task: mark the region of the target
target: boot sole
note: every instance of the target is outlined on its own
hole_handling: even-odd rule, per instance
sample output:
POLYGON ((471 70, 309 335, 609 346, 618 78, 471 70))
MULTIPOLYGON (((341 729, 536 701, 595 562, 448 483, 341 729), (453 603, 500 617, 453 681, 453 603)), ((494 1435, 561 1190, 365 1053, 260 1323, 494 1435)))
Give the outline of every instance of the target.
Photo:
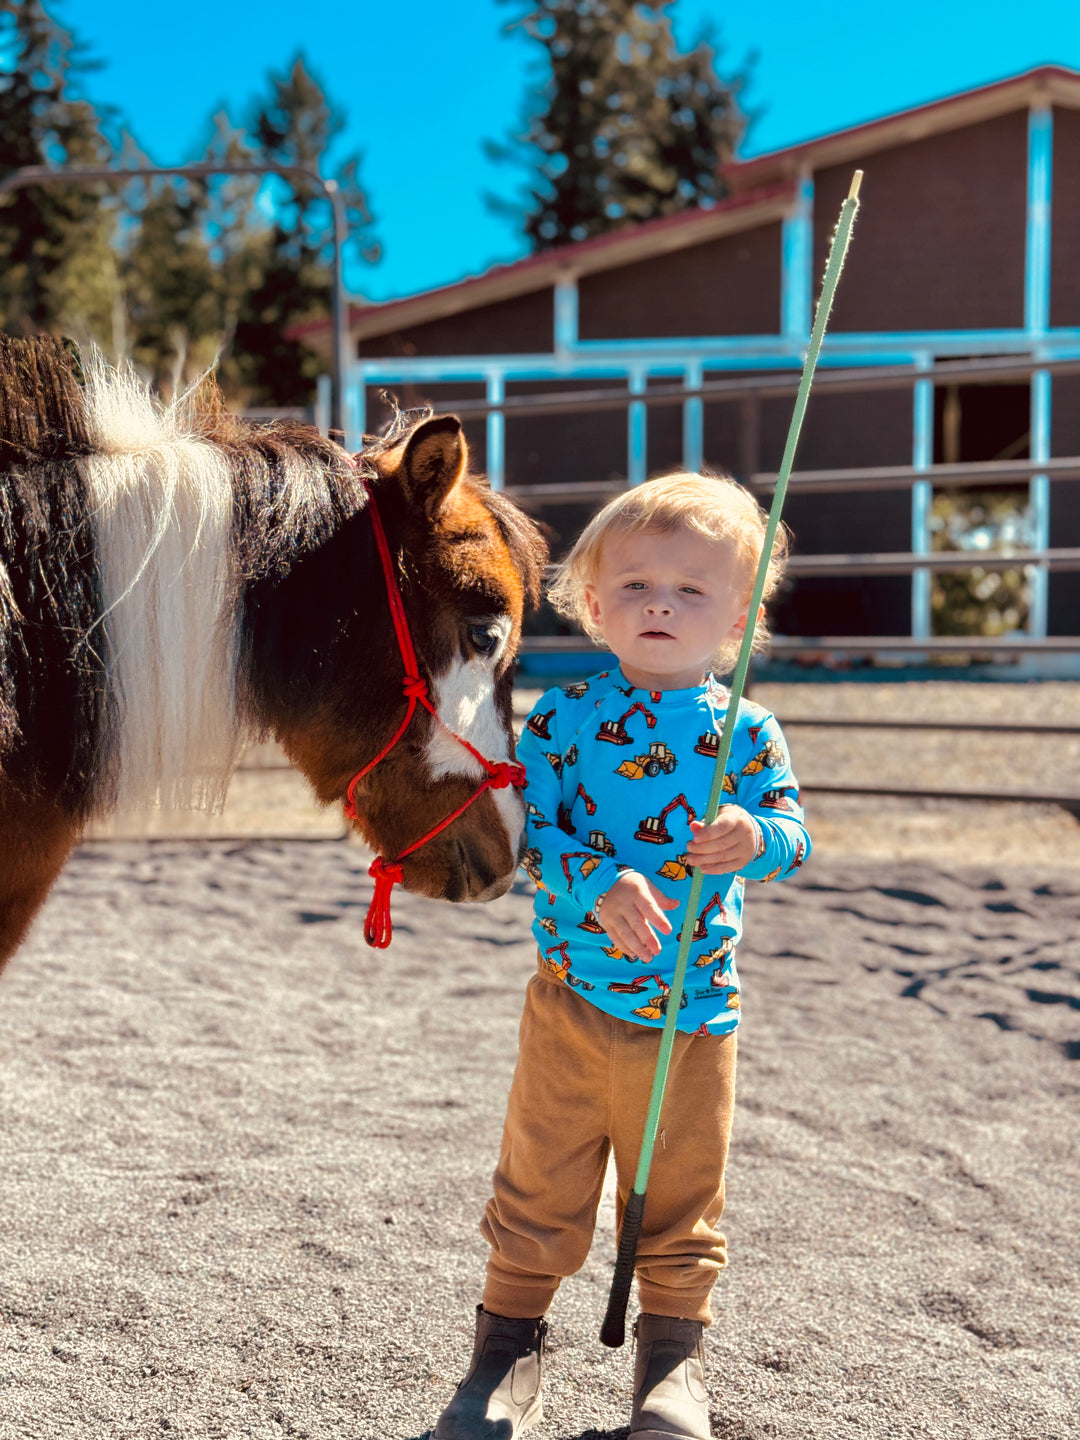
POLYGON ((666 1431, 661 1431, 654 1429, 633 1430, 628 1433, 627 1440, 694 1440, 694 1437, 687 1437, 685 1433, 666 1431))
MULTIPOLYGON (((511 1440, 531 1429, 541 1422, 544 1416, 542 1396, 538 1396, 535 1402, 523 1416, 513 1432, 511 1440)), ((426 1440, 438 1440, 437 1426, 427 1433, 426 1440)), ((666 1439, 671 1440, 671 1436, 666 1439)))

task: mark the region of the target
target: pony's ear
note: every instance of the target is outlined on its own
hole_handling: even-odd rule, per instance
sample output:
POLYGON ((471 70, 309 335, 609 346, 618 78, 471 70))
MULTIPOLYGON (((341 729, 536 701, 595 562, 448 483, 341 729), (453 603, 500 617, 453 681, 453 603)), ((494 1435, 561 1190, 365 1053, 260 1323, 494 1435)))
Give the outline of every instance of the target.
POLYGON ((467 448, 461 424, 457 417, 451 415, 431 418, 420 423, 412 433, 406 443, 400 469, 402 483, 407 497, 413 505, 423 508, 429 517, 435 516, 445 498, 466 472, 467 448))

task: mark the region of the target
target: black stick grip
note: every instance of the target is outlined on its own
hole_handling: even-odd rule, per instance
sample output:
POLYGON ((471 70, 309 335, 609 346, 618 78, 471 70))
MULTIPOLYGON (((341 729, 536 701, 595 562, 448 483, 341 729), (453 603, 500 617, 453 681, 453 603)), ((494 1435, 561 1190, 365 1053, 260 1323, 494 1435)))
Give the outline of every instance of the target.
POLYGON ((637 1245, 641 1230, 646 1196, 631 1190, 624 1211, 615 1267, 607 1309, 600 1336, 602 1343, 611 1348, 621 1347, 625 1339, 625 1318, 633 1276, 637 1245))

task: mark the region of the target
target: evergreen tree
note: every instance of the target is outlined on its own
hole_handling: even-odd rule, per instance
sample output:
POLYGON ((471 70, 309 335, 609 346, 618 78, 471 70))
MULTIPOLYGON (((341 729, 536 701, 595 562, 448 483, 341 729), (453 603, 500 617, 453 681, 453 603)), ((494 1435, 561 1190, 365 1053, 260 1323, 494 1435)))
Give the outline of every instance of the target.
MULTIPOLYGON (((116 230, 116 204, 106 186, 49 186, 30 186, 0 199, 0 324, 14 333, 63 332, 82 338, 98 337, 111 350, 119 285, 112 244, 116 230)), ((111 154, 91 104, 73 94, 73 79, 88 68, 70 34, 52 20, 39 0, 7 0, 0 24, 0 179, 24 165, 86 165, 106 163, 111 154)))
MULTIPOLYGON (((247 398, 231 352, 243 296, 262 282, 268 254, 268 228, 255 211, 259 178, 223 175, 202 180, 176 178, 139 182, 138 193, 129 197, 138 222, 129 239, 124 265, 129 352, 166 396, 193 383, 208 367, 218 364, 220 381, 232 398, 243 402, 247 398)), ((214 133, 202 159, 206 164, 250 161, 253 157, 223 113, 214 118, 214 133)))
POLYGON ((508 29, 519 28, 543 48, 544 73, 533 106, 525 113, 525 131, 508 146, 488 146, 492 158, 525 162, 534 173, 525 207, 525 230, 537 250, 607 231, 631 221, 643 221, 715 201, 725 193, 718 167, 732 156, 744 123, 737 101, 740 81, 723 82, 715 71, 715 51, 706 33, 688 53, 679 52, 671 28, 672 0, 500 0, 520 11, 508 29))
MULTIPOLYGON (((293 180, 274 183, 275 208, 261 281, 246 295, 237 324, 233 354, 237 374, 260 404, 300 405, 309 402, 314 381, 326 364, 285 332, 301 320, 329 315, 333 225, 331 206, 320 187, 293 180)), ((323 173, 328 149, 345 124, 342 112, 331 104, 299 55, 286 76, 270 76, 270 93, 257 110, 251 130, 254 156, 323 173)), ((351 245, 366 245, 365 258, 374 258, 370 227, 373 222, 358 178, 360 155, 346 157, 334 176, 342 191, 351 245)))

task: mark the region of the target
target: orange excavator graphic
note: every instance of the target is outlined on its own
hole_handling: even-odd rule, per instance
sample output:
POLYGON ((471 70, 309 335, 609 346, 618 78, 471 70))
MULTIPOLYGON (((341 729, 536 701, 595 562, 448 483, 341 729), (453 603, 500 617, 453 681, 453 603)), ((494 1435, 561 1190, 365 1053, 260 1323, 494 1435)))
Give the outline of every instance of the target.
POLYGON ((571 974, 571 962, 567 953, 569 942, 563 941, 559 945, 551 947, 545 950, 543 963, 548 971, 559 980, 575 988, 579 988, 583 990, 593 990, 595 986, 571 974), (553 954, 557 954, 561 957, 558 962, 552 959, 553 954))
POLYGON ((591 848, 601 852, 613 858, 616 852, 615 847, 604 831, 600 830, 591 830, 589 834, 588 843, 591 848))
POLYGON ((593 850, 585 852, 569 852, 561 855, 561 862, 568 893, 572 887, 572 880, 570 862, 579 858, 583 862, 579 869, 579 878, 584 879, 601 864, 600 858, 593 850))
POLYGON ((556 921, 552 918, 548 916, 538 918, 538 923, 543 930, 554 938, 558 938, 558 933, 556 921))
POLYGON ((569 804, 559 803, 557 811, 557 824, 566 833, 573 836, 577 831, 572 819, 572 809, 580 798, 584 802, 586 814, 590 816, 596 812, 596 803, 585 790, 583 785, 579 783, 573 798, 569 804))
POLYGON ((717 891, 699 914, 691 938, 696 941, 708 938, 707 917, 714 908, 718 913, 718 917, 722 920, 726 919, 726 910, 717 891))
POLYGON ((700 735, 694 747, 694 752, 715 759, 719 752, 721 735, 714 731, 709 731, 700 735))
POLYGON ((605 720, 601 723, 595 739, 619 745, 628 745, 633 743, 633 737, 625 730, 625 723, 634 713, 640 713, 644 716, 647 727, 651 730, 655 728, 657 722, 655 714, 648 710, 642 702, 637 702, 617 720, 605 720))
POLYGON ((666 817, 675 809, 681 807, 686 811, 689 820, 696 819, 696 812, 686 799, 685 795, 680 793, 656 816, 646 816, 641 822, 635 834, 636 839, 657 844, 671 843, 673 839, 665 824, 666 817))
MULTIPOLYGON (((727 716, 720 722, 717 730, 704 733, 699 736, 697 743, 694 747, 695 752, 715 759, 718 754, 727 716)), ((750 726, 747 732, 752 743, 756 745, 762 726, 750 726)))
POLYGON ((551 736, 548 722, 551 716, 555 714, 555 706, 550 711, 531 714, 526 722, 528 730, 542 740, 550 740, 551 736))
POLYGON ((579 923, 577 928, 584 930, 589 933, 598 934, 606 933, 603 926, 593 911, 587 912, 583 921, 579 923))
POLYGON ((648 754, 640 754, 621 763, 614 773, 636 780, 647 776, 651 778, 663 773, 670 775, 677 768, 678 760, 663 741, 651 742, 648 754))
POLYGON ((561 775, 562 771, 563 761, 562 756, 553 752, 544 752, 546 758, 551 765, 556 775, 561 775))
MULTIPOLYGON (((759 801, 759 809, 770 809, 782 812, 793 812, 796 806, 788 796, 788 792, 795 789, 789 786, 766 790, 759 801)), ((795 798, 797 803, 798 792, 795 790, 795 798)))
POLYGON ((787 869, 787 873, 791 873, 802 866, 805 853, 805 844, 801 839, 797 841, 794 859, 787 869))
POLYGON ((640 975, 628 982, 610 982, 607 987, 609 992, 624 994, 639 994, 644 992, 651 982, 663 988, 664 993, 670 988, 658 974, 640 975))
MULTIPOLYGON (((661 992, 652 996, 640 1007, 635 1008, 631 1013, 652 1020, 662 1019, 666 1013, 670 985, 657 975, 641 977, 645 980, 654 980, 661 992)), ((684 990, 681 997, 679 1009, 685 1008, 688 1002, 687 994, 684 990)))

